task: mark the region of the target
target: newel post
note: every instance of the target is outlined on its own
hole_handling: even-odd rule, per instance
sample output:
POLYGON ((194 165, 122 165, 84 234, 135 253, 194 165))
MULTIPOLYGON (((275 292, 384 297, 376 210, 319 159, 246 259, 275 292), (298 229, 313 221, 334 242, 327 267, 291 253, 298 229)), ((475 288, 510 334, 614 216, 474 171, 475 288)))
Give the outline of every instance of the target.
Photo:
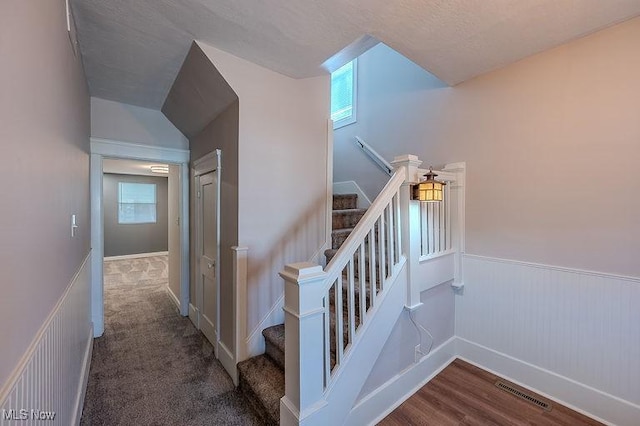
POLYGON ((419 287, 411 284, 414 282, 413 276, 418 265, 421 252, 420 245, 420 208, 419 203, 411 200, 411 184, 419 182, 418 168, 423 162, 414 155, 404 155, 395 157, 391 163, 397 171, 404 168, 406 172, 405 180, 400 191, 400 212, 402 223, 402 251, 405 255, 407 259, 407 271, 408 275, 407 286, 407 295, 406 306, 410 309, 415 309, 421 304, 419 287))
POLYGON ((314 413, 327 403, 323 400, 324 386, 324 298, 325 294, 324 283, 325 273, 321 266, 306 262, 286 265, 284 271, 279 274, 285 280, 285 300, 284 304, 285 320, 285 395, 280 402, 280 424, 286 426, 303 424, 314 413))

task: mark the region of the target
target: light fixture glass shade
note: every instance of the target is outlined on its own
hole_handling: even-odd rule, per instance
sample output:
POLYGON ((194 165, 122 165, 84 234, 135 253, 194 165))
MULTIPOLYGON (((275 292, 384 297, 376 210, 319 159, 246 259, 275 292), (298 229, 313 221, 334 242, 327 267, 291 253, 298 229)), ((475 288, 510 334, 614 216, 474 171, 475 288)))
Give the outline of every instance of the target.
POLYGON ((158 165, 153 165, 155 166, 150 166, 150 168, 151 172, 156 173, 168 174, 169 170, 168 171, 168 166, 158 165))
POLYGON ((424 175, 426 179, 412 186, 412 199, 422 202, 441 202, 443 199, 443 188, 446 183, 436 180, 437 174, 433 173, 431 169, 428 173, 424 175))

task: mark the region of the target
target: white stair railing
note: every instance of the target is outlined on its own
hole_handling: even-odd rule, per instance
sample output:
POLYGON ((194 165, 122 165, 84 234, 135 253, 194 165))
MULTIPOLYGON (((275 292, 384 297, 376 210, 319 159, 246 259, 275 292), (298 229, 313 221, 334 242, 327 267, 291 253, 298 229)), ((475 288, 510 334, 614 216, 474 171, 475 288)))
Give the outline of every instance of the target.
POLYGON ((329 263, 325 271, 325 289, 323 302, 325 323, 324 330, 324 376, 325 388, 329 386, 333 375, 339 368, 348 350, 356 337, 356 330, 367 322, 367 312, 376 306, 376 299, 385 290, 387 282, 394 274, 396 266, 400 263, 401 249, 400 189, 405 180, 406 173, 396 171, 390 180, 329 263), (345 295, 347 300, 342 300, 345 295))
POLYGON ((285 281, 285 396, 281 401, 281 425, 304 424, 304 419, 316 412, 326 403, 326 395, 350 354, 350 350, 359 337, 359 331, 370 320, 371 312, 384 297, 390 283, 394 281, 404 260, 402 240, 401 189, 408 176, 407 166, 400 166, 324 270, 320 266, 309 263, 287 265, 281 275, 285 281))

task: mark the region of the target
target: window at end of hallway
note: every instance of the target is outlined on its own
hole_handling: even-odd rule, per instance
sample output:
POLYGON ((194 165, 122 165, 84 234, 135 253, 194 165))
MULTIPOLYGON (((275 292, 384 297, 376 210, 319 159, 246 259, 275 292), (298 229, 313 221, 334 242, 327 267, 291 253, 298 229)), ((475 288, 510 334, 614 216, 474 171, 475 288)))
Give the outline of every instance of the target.
POLYGON ((133 224, 156 223, 156 184, 118 182, 118 224, 133 224))
POLYGON ((331 117, 334 129, 350 124, 354 123, 356 119, 357 67, 357 59, 354 60, 342 66, 331 74, 331 117))

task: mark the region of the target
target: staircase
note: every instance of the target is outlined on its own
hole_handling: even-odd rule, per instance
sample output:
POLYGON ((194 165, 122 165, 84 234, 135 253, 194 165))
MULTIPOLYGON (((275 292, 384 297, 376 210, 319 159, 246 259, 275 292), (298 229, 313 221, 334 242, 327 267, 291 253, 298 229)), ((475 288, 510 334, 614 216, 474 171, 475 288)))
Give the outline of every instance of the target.
MULTIPOLYGON (((285 332, 284 323, 264 329, 262 333, 265 339, 265 353, 261 355, 248 359, 238 364, 239 382, 240 389, 253 409, 267 425, 278 425, 280 417, 280 400, 285 394, 284 358, 285 342, 285 332)), ((357 194, 335 194, 333 198, 332 229, 331 237, 333 246, 325 251, 325 256, 328 264, 335 255, 340 247, 363 216, 367 209, 357 209, 357 194)), ((341 299, 344 306, 343 313, 345 317, 343 328, 344 341, 348 342, 347 317, 347 288, 343 286, 343 294, 341 299)), ((335 302, 336 296, 334 291, 330 298, 331 328, 335 328, 335 302)), ((335 366, 336 340, 333 334, 330 342, 331 354, 331 366, 335 366)), ((355 305, 359 305, 360 296, 357 291, 355 305)), ((360 324, 360 318, 356 313, 355 318, 356 324, 360 324)), ((369 307, 369 297, 367 296, 365 304, 369 307)))
POLYGON ((285 341, 284 324, 268 327, 262 333, 265 339, 266 349, 265 354, 250 358, 238 364, 239 387, 249 404, 266 425, 279 425, 280 400, 285 393, 284 358, 284 347, 285 341))

